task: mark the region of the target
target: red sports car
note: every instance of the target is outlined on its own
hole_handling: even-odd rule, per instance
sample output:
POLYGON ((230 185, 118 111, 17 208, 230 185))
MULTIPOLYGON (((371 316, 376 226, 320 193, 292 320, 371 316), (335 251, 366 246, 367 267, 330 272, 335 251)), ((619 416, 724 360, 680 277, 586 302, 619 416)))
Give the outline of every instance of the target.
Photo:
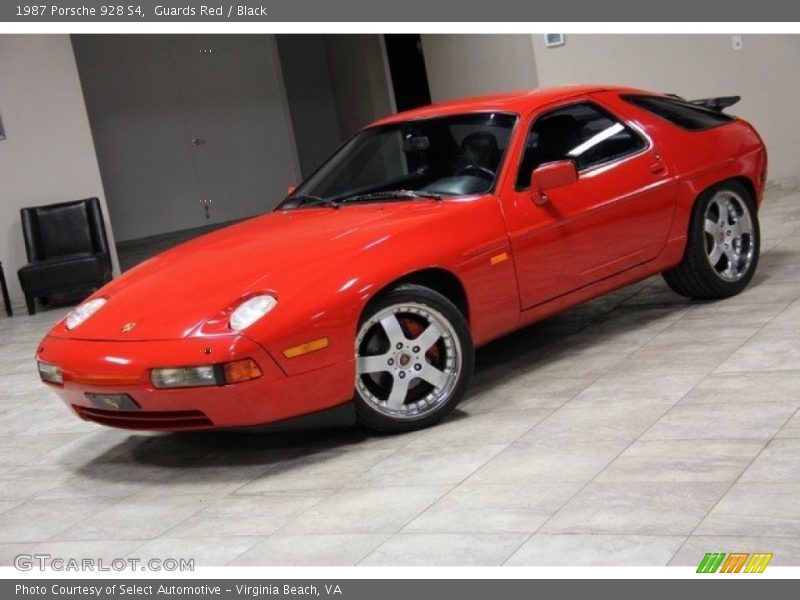
POLYGON ((736 97, 694 101, 627 88, 578 86, 461 100, 427 107, 381 119, 349 138, 336 153, 271 212, 194 240, 140 264, 91 296, 57 324, 42 341, 37 354, 39 374, 80 417, 110 426, 152 430, 181 430, 251 425, 279 421, 354 401, 359 421, 372 428, 393 433, 430 426, 454 409, 469 382, 476 347, 574 305, 660 272, 677 294, 712 300, 738 294, 751 280, 759 258, 758 208, 765 184, 767 157, 763 142, 749 123, 721 112, 736 97))

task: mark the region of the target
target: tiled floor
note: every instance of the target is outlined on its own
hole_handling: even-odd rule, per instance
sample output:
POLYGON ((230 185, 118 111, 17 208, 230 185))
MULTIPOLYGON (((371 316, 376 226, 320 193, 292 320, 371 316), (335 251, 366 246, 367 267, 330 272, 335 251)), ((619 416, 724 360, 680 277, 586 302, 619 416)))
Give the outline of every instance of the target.
POLYGON ((20 552, 48 552, 61 557, 194 557, 198 564, 342 564, 499 565, 600 564, 695 565, 707 551, 774 551, 773 564, 800 564, 800 191, 772 188, 762 214, 764 256, 752 287, 737 298, 717 303, 695 303, 675 296, 658 277, 598 300, 495 343, 479 352, 474 386, 458 411, 442 426, 405 436, 377 437, 349 427, 169 435, 130 434, 78 421, 38 382, 31 359, 37 340, 60 313, 54 311, 0 320, 0 432, 0 563, 7 564, 20 552))

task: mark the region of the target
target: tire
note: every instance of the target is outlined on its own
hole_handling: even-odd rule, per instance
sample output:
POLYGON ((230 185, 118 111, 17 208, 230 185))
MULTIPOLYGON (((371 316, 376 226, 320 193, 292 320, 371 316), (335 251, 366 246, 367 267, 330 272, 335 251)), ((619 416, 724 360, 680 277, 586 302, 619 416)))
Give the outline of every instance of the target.
POLYGON ((760 233, 757 210, 754 200, 745 187, 736 181, 727 181, 711 187, 699 196, 692 211, 685 252, 682 261, 674 268, 663 273, 663 277, 672 290, 681 295, 696 299, 712 300, 734 296, 745 289, 754 275, 758 263, 760 251, 760 233))
POLYGON ((422 429, 439 422, 453 410, 463 396, 474 368, 474 347, 465 317, 453 303, 437 292, 419 285, 401 285, 375 299, 367 306, 360 321, 355 345, 356 359, 356 381, 354 402, 358 422, 370 429, 385 433, 398 433, 422 429))

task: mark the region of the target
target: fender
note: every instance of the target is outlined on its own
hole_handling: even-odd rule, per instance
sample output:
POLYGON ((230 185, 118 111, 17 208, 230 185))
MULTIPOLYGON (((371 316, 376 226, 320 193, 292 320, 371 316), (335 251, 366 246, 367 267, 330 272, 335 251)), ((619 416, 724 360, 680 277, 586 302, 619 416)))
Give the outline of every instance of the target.
POLYGON ((759 159, 757 150, 748 155, 735 159, 731 159, 720 165, 709 168, 701 172, 688 175, 680 180, 678 194, 678 207, 670 233, 668 247, 677 242, 681 242, 681 254, 677 257, 676 262, 680 260, 687 235, 692 212, 694 204, 703 192, 713 186, 728 180, 740 180, 754 193, 756 204, 760 205, 762 195, 757 193, 758 187, 752 177, 752 172, 758 172, 756 166, 759 159))

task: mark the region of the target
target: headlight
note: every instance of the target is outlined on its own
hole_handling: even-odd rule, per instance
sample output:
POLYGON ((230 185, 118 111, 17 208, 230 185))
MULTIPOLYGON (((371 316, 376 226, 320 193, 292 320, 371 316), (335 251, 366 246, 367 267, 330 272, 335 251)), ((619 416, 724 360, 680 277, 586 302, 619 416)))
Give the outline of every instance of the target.
POLYGON ((242 331, 270 312, 277 304, 277 300, 273 296, 266 294, 251 297, 236 308, 231 315, 229 322, 230 328, 235 331, 242 331))
POLYGON ((41 380, 50 383, 57 385, 63 385, 63 376, 61 368, 59 366, 43 362, 38 360, 38 369, 41 380))
POLYGON ((66 328, 71 330, 77 327, 90 317, 105 304, 107 300, 101 297, 102 298, 95 298, 81 304, 71 311, 66 318, 66 328))

